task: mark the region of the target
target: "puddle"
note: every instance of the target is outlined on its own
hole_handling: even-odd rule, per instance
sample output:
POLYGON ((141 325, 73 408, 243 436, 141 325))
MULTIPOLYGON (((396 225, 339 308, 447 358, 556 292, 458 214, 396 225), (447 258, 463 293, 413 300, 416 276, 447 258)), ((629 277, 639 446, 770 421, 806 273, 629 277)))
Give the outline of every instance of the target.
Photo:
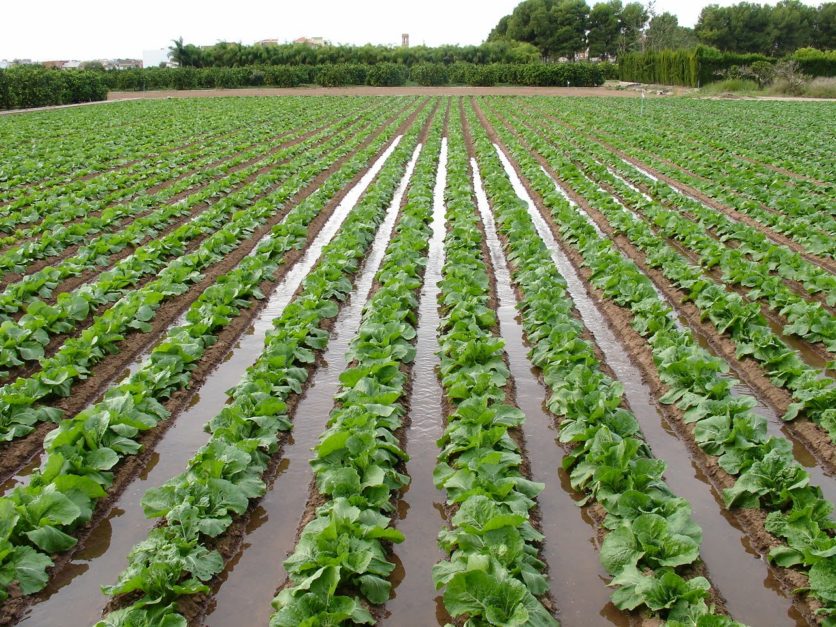
MULTIPOLYGON (((519 197, 527 202, 530 216, 561 274, 567 282, 568 290, 586 328, 591 331, 608 364, 624 387, 625 397, 639 422, 645 439, 657 457, 669 463, 664 477, 674 493, 688 500, 693 508, 694 519, 703 528, 704 538, 701 548, 701 555, 709 571, 713 583, 726 599, 729 611, 736 619, 751 625, 774 624, 775 616, 788 616, 792 609, 790 602, 777 591, 764 588, 764 579, 770 575, 766 564, 745 549, 746 536, 726 517, 727 513, 700 472, 691 461, 687 446, 669 431, 654 404, 649 388, 643 383, 641 375, 591 299, 584 284, 561 249, 545 220, 537 209, 503 152, 496 149, 519 197)), ((790 620, 796 623, 794 612, 790 620)))
POLYGON ((425 625, 443 625, 451 621, 440 596, 433 586, 431 573, 433 565, 447 557, 437 545, 437 536, 445 522, 443 510, 446 499, 444 492, 435 487, 432 477, 438 453, 436 442, 442 435, 444 426, 443 393, 434 370, 439 366, 437 332, 440 321, 437 306, 438 286, 444 259, 445 216, 444 191, 446 186, 447 140, 443 138, 434 195, 432 230, 419 307, 416 346, 409 414, 411 422, 406 431, 406 451, 410 458, 406 465, 406 473, 412 480, 402 493, 398 506, 398 519, 395 525, 405 536, 405 541, 392 547, 398 567, 393 574, 393 596, 386 605, 387 615, 379 624, 399 627, 406 624, 425 625))
POLYGON ((160 485, 184 469, 186 462, 210 437, 202 428, 211 417, 217 415, 227 400, 225 391, 237 382, 262 351, 265 336, 275 318, 279 317, 321 255, 322 249, 334 236, 353 207, 400 141, 399 135, 345 197, 303 255, 270 296, 267 304, 253 324, 253 333, 241 337, 237 346, 207 379, 200 389, 199 400, 179 416, 155 447, 158 457, 154 467, 145 478, 140 477, 129 484, 106 519, 94 529, 82 549, 75 555, 70 567, 58 574, 45 590, 46 600, 31 607, 20 623, 40 627, 89 624, 98 620, 107 601, 100 591, 100 586, 113 583, 126 564, 126 557, 131 548, 146 536, 154 522, 145 518, 139 501, 147 490, 160 485), (105 550, 98 553, 89 547, 106 546, 105 550), (81 571, 79 565, 86 565, 88 569, 81 571))
POLYGON ((398 214, 402 198, 421 149, 420 144, 415 151, 367 256, 348 304, 343 307, 336 319, 333 336, 324 355, 324 363, 315 374, 305 395, 296 408, 292 436, 281 452, 284 467, 259 505, 259 516, 252 518, 245 532, 243 550, 220 576, 220 586, 211 602, 204 624, 222 626, 232 625, 246 615, 250 624, 267 624, 272 611, 271 602, 278 588, 287 577, 281 562, 294 550, 298 526, 307 503, 314 475, 310 463, 312 451, 324 430, 334 403, 334 396, 340 390, 339 375, 347 368, 346 353, 360 326, 363 308, 367 302, 374 278, 381 264, 398 214))

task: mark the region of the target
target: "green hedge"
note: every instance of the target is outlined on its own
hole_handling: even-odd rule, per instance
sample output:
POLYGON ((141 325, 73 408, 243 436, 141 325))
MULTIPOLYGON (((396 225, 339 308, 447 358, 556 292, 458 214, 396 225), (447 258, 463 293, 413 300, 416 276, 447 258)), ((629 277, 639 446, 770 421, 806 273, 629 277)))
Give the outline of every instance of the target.
MULTIPOLYGON (((722 52, 712 47, 700 46, 691 50, 667 50, 655 52, 630 53, 621 57, 618 64, 619 79, 627 81, 696 87, 718 80, 718 73, 734 66, 750 65, 757 61, 776 62, 778 59, 755 53, 744 53, 722 52)), ((797 61, 804 73, 814 76, 836 76, 836 52, 824 52, 812 49, 803 49, 785 58, 797 61)))
POLYGON ((545 64, 477 64, 458 62, 450 64, 420 63, 410 67, 394 63, 360 64, 332 64, 313 66, 260 66, 229 68, 153 68, 138 70, 109 71, 104 75, 110 89, 124 91, 166 89, 233 88, 247 86, 269 86, 292 87, 309 84, 333 87, 354 85, 399 86, 411 80, 420 85, 435 85, 458 84, 478 86, 490 86, 498 84, 537 86, 594 86, 603 84, 605 64, 579 63, 545 64))
POLYGON ((28 108, 106 100, 108 89, 102 72, 50 69, 39 67, 23 66, 0 70, 0 109, 28 108))

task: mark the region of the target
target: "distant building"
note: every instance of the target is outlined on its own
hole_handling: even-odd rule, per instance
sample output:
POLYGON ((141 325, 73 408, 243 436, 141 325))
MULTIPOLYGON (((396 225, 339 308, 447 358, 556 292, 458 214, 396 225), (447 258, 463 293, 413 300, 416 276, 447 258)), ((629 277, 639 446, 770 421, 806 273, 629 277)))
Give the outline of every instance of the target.
POLYGON ((160 48, 158 49, 143 50, 142 67, 148 68, 151 67, 158 67, 162 64, 166 67, 175 67, 178 65, 169 59, 169 48, 160 48))
POLYGON ((257 45, 266 46, 275 46, 279 45, 279 43, 278 39, 266 39, 255 42, 257 45))
POLYGON ((70 70, 71 69, 80 69, 82 62, 77 60, 72 60, 65 62, 62 69, 70 70))
POLYGON ((299 37, 292 42, 295 44, 301 44, 306 45, 312 47, 321 47, 325 45, 324 37, 299 37))
POLYGON ((66 60, 48 60, 50 61, 45 61, 41 63, 45 68, 54 69, 63 69, 68 62, 70 61, 66 60))
POLYGON ((4 59, 2 60, 0 60, 0 69, 5 69, 9 67, 11 63, 11 62, 8 61, 4 59))
POLYGON ((139 59, 123 59, 98 59, 97 62, 102 64, 106 70, 118 70, 142 68, 143 66, 143 61, 139 59))
POLYGON ((404 33, 403 35, 402 33, 402 47, 405 48, 409 48, 409 35, 408 33, 404 33))

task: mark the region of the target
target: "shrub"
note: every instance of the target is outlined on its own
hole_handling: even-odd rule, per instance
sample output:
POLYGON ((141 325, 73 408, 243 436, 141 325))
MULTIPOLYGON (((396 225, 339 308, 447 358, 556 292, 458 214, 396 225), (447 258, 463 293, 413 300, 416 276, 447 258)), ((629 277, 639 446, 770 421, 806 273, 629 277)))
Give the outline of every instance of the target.
POLYGON ((372 86, 401 86, 405 84, 409 76, 409 70, 404 65, 392 63, 378 63, 368 67, 367 79, 367 83, 372 86))
POLYGON ((448 84, 449 78, 446 65, 439 63, 420 63, 412 66, 410 70, 410 79, 422 86, 435 86, 448 84))
POLYGON ((0 109, 26 108, 106 100, 108 87, 103 74, 98 71, 49 69, 41 67, 28 66, 0 70, 0 109))

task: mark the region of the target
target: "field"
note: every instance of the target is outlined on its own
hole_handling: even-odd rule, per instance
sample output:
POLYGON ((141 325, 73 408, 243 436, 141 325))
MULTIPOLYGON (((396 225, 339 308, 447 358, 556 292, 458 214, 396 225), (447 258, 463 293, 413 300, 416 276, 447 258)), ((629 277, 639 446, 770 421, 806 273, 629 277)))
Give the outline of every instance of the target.
POLYGON ((213 98, 136 101, 0 117, 0 623, 33 626, 328 625, 688 625, 836 625, 836 361, 836 144, 833 103, 667 99, 404 95, 213 98))

